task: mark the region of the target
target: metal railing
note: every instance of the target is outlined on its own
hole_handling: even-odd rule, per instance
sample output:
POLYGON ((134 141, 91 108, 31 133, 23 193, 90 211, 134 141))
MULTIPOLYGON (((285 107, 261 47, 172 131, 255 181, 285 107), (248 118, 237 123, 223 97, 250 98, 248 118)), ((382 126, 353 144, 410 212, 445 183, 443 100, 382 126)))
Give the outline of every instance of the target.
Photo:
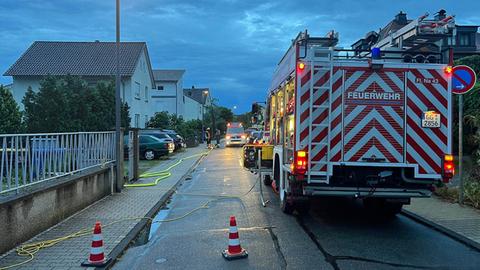
POLYGON ((58 178, 69 174, 73 174, 84 170, 98 166, 102 166, 115 160, 115 132, 77 132, 75 133, 24 134, 12 134, 0 135, 0 194, 15 190, 17 191, 21 188, 42 182, 58 178))

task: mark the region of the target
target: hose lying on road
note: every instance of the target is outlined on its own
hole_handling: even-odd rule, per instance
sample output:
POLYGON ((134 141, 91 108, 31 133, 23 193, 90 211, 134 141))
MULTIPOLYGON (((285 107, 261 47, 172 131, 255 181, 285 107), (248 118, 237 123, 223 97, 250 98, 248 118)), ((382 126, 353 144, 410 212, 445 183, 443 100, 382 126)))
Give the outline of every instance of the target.
MULTIPOLYGON (((19 263, 3 267, 0 267, 0 270, 5 270, 15 268, 30 262, 35 258, 35 254, 39 252, 41 249, 50 247, 67 240, 78 237, 92 235, 93 229, 91 228, 85 228, 71 234, 61 237, 22 245, 16 248, 15 252, 20 256, 29 258, 19 263)), ((214 197, 214 198, 178 217, 154 221, 153 218, 147 217, 133 217, 121 219, 102 225, 103 228, 107 228, 115 224, 126 221, 139 220, 146 219, 152 223, 173 222, 185 218, 190 215, 199 210, 208 208, 208 206, 211 202, 227 199, 241 199, 249 194, 254 188, 259 181, 259 179, 257 179, 248 191, 240 195, 220 195, 212 194, 190 193, 174 192, 179 195, 190 196, 195 196, 214 197)), ((144 178, 149 177, 158 177, 154 182, 141 184, 130 184, 124 186, 133 187, 139 187, 154 186, 158 184, 158 182, 170 176, 171 173, 166 176, 166 172, 179 165, 183 160, 194 157, 208 154, 209 152, 202 153, 183 158, 171 165, 166 169, 158 172, 154 172, 143 174, 140 177, 144 178)))
POLYGON ((145 183, 129 184, 125 184, 124 187, 144 187, 155 186, 162 180, 167 178, 171 176, 172 174, 170 170, 182 163, 184 160, 200 156, 206 155, 212 150, 205 152, 181 158, 174 163, 163 170, 154 172, 148 172, 140 175, 139 177, 142 178, 148 178, 157 177, 153 182, 145 183))

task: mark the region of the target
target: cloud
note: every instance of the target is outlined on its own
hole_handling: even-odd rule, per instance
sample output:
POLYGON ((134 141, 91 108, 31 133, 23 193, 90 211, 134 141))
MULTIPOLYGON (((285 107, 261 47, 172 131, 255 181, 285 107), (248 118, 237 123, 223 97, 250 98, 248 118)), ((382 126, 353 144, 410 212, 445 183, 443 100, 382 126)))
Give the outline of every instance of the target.
MULTIPOLYGON (((290 45, 293 38, 301 31, 307 29, 312 36, 322 36, 333 28, 340 33, 340 46, 349 46, 368 31, 375 30, 389 22, 402 9, 413 19, 427 11, 432 14, 442 8, 456 15, 457 23, 479 25, 480 1, 463 0, 453 1, 440 0, 420 1, 408 0, 396 3, 380 0, 365 1, 351 0, 322 1, 316 0, 291 1, 283 0, 140 0, 131 1, 121 0, 121 30, 122 40, 135 41, 146 41, 153 66, 157 68, 186 68, 185 86, 210 87, 222 105, 229 107, 237 104, 239 113, 249 109, 251 102, 264 99, 276 65, 290 45)), ((0 56, 0 71, 4 72, 28 47, 34 40, 94 40, 111 41, 115 39, 115 1, 81 0, 0 0, 0 7, 0 56)), ((0 83, 10 82, 11 78, 1 77, 0 83)))

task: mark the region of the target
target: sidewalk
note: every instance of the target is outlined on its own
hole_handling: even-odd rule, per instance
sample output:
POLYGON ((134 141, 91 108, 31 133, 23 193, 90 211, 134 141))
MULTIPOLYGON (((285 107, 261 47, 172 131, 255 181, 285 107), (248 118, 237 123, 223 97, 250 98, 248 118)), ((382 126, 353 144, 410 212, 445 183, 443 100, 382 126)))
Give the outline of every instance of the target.
POLYGON ((460 241, 476 248, 480 250, 480 211, 468 206, 462 206, 456 203, 452 203, 442 200, 437 197, 433 197, 431 198, 420 198, 412 199, 411 205, 405 206, 403 212, 405 215, 410 217, 435 228, 460 241))
MULTIPOLYGON (((61 237, 78 231, 84 228, 93 228, 94 222, 99 221, 105 225, 123 219, 135 217, 152 217, 166 200, 185 174, 187 174, 198 161, 200 157, 187 159, 176 167, 172 169, 170 177, 159 182, 158 186, 137 188, 126 188, 119 194, 113 194, 78 212, 60 223, 32 238, 27 242, 36 242, 61 237)), ((14 269, 81 269, 80 264, 87 259, 90 251, 91 239, 90 235, 67 240, 51 247, 45 248, 36 253, 34 260, 14 269)), ((105 254, 109 257, 117 257, 121 254, 128 244, 147 223, 146 218, 119 222, 109 226, 103 226, 102 230, 105 250, 105 254)), ((174 155, 170 159, 151 169, 148 171, 157 171, 167 167, 179 159, 206 151, 205 146, 201 144, 199 147, 186 149, 187 151, 174 155)), ((0 257, 0 268, 21 262, 30 257, 19 257, 13 250, 0 257)), ((138 182, 152 182, 155 178, 147 178, 138 182)))

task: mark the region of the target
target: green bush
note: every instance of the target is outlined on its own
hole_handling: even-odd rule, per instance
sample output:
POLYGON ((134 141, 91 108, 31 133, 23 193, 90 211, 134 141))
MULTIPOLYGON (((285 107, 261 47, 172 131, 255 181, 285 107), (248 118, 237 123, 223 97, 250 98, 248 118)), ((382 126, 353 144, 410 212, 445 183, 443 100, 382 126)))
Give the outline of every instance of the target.
POLYGON ((459 192, 457 188, 455 187, 451 188, 453 187, 441 186, 443 187, 436 188, 435 193, 438 196, 442 198, 451 202, 458 202, 459 192))
MULTIPOLYGON (((467 204, 480 209, 480 168, 475 168, 469 176, 465 177, 464 188, 464 202, 467 204)), ((443 185, 435 190, 435 194, 443 199, 447 200, 451 202, 458 202, 459 194, 459 187, 448 187, 443 185)))
POLYGON ((469 180, 471 181, 466 181, 464 189, 465 191, 465 197, 466 201, 470 202, 474 207, 479 208, 480 208, 480 181, 476 180, 469 180))

